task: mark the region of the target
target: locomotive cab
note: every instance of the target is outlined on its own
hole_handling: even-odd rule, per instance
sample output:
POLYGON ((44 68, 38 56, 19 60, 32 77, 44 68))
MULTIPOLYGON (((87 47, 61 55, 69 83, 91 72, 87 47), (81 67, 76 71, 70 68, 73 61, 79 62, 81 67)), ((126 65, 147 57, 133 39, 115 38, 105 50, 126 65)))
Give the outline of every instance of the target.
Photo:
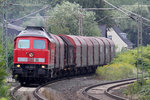
POLYGON ((43 36, 44 37, 37 35, 33 36, 34 30, 32 29, 33 30, 29 30, 21 32, 18 36, 14 41, 14 65, 12 69, 13 69, 13 77, 17 79, 21 83, 29 82, 29 83, 33 82, 37 82, 36 83, 44 80, 48 80, 49 74, 49 67, 51 67, 50 64, 49 58, 51 50, 52 44, 49 40, 49 39, 43 36))

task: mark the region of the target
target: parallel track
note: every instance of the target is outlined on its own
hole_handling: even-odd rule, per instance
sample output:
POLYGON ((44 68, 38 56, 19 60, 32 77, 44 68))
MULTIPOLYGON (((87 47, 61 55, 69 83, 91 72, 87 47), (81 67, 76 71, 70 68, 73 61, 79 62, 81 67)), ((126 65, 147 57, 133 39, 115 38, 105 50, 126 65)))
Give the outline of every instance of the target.
POLYGON ((90 94, 88 94, 88 92, 90 89, 102 86, 104 87, 104 86, 113 84, 115 84, 105 89, 107 90, 103 91, 105 92, 103 93, 111 98, 118 100, 129 100, 126 98, 124 98, 110 93, 111 90, 117 87, 123 86, 124 85, 131 84, 136 81, 136 78, 133 78, 129 79, 123 80, 108 82, 104 83, 91 86, 88 87, 83 90, 82 93, 83 95, 88 97, 89 98, 93 100, 101 100, 99 99, 94 96, 90 94))

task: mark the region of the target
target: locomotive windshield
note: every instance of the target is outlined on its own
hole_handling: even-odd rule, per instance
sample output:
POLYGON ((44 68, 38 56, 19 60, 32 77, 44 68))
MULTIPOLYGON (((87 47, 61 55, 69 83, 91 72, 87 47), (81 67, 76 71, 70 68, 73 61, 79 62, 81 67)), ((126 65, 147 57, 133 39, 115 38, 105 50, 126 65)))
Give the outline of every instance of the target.
POLYGON ((30 44, 30 40, 24 40, 26 39, 22 40, 19 40, 18 44, 18 48, 29 48, 30 44))
POLYGON ((34 49, 45 49, 45 41, 43 40, 34 40, 34 49))

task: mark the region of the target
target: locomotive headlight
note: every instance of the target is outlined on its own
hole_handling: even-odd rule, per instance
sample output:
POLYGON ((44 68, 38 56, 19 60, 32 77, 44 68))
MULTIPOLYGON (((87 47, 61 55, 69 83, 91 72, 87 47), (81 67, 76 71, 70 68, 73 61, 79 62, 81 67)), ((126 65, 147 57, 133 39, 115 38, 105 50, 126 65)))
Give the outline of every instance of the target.
POLYGON ((44 69, 45 67, 46 66, 42 66, 40 67, 44 69))
POLYGON ((29 53, 29 57, 33 57, 34 54, 31 52, 29 53))
POLYGON ((20 68, 20 65, 18 63, 17 67, 20 68))

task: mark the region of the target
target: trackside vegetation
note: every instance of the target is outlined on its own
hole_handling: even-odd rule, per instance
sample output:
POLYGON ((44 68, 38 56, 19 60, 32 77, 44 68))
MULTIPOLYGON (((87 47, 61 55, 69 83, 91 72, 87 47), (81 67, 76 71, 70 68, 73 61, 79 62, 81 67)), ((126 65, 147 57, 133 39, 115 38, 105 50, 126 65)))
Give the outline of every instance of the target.
MULTIPOLYGON (((127 78, 136 77, 137 70, 136 69, 136 63, 137 53, 137 49, 135 49, 133 50, 125 51, 118 54, 116 56, 113 61, 109 64, 102 67, 103 66, 98 67, 96 73, 98 76, 99 77, 106 80, 118 80, 127 78)), ((144 86, 140 86, 142 85, 136 82, 135 83, 128 86, 128 88, 123 91, 124 94, 129 97, 130 100, 150 100, 150 78, 149 80, 150 74, 150 45, 147 46, 143 47, 143 59, 144 75, 148 76, 148 80, 144 80, 143 85, 144 86)))
POLYGON ((135 76, 135 70, 134 66, 130 65, 132 64, 122 63, 116 63, 114 64, 106 65, 103 67, 99 67, 96 72, 100 77, 101 78, 107 80, 119 80, 129 78, 135 76))
MULTIPOLYGON (((143 85, 141 86, 142 85, 136 82, 128 86, 123 92, 126 96, 129 96, 127 97, 131 100, 150 100, 150 79, 148 78, 148 79, 143 81, 143 85)), ((149 78, 150 76, 150 69, 148 69, 148 76, 149 78)))
MULTIPOLYGON (((2 45, 0 42, 0 100, 10 100, 9 95, 9 91, 8 93, 9 86, 6 85, 6 78, 7 74, 5 70, 7 69, 4 68, 5 64, 4 56, 2 52, 2 45)), ((0 31, 0 36, 2 32, 1 33, 1 28, 0 31)))
POLYGON ((101 66, 97 68, 96 73, 100 78, 107 80, 118 80, 127 78, 134 77, 136 74, 136 70, 135 66, 136 60, 136 51, 134 50, 128 50, 130 51, 125 51, 121 53, 117 54, 116 55, 116 56, 112 62, 108 64, 103 66, 103 67, 101 66))

